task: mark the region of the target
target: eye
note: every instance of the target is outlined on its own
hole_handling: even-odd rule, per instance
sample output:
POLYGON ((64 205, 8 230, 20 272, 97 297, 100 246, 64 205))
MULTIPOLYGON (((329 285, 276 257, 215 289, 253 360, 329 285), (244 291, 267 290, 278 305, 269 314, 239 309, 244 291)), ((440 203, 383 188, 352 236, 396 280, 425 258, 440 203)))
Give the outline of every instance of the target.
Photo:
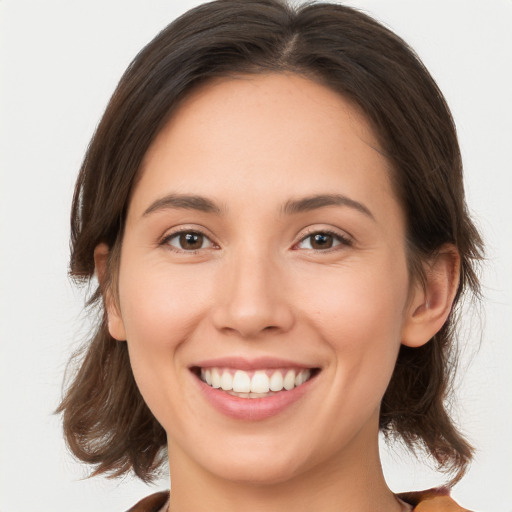
POLYGON ((181 251, 196 251, 201 249, 210 248, 214 246, 213 242, 205 235, 196 231, 181 231, 168 236, 164 239, 163 243, 169 245, 174 248, 181 251))
POLYGON ((327 231, 318 231, 310 234, 305 237, 298 243, 296 247, 301 249, 320 250, 318 251, 328 250, 341 245, 351 245, 351 241, 343 236, 339 234, 327 231))

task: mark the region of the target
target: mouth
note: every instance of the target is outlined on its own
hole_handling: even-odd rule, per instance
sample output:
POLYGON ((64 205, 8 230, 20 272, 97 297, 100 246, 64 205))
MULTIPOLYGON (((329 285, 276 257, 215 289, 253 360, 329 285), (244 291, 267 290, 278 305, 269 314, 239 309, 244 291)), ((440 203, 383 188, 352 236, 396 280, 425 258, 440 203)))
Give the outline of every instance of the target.
POLYGON ((198 388, 208 403, 225 416, 246 422, 262 421, 274 417, 279 417, 288 410, 297 410, 294 404, 303 403, 303 397, 310 396, 318 381, 317 377, 322 369, 318 367, 310 367, 282 359, 262 357, 250 360, 237 357, 226 357, 213 360, 199 362, 190 369, 198 384, 198 388))
POLYGON ((309 381, 319 373, 320 368, 263 368, 251 370, 245 370, 237 368, 213 366, 209 367, 196 367, 191 368, 192 372, 205 384, 209 387, 239 398, 250 399, 265 398, 293 390, 300 387, 309 381))

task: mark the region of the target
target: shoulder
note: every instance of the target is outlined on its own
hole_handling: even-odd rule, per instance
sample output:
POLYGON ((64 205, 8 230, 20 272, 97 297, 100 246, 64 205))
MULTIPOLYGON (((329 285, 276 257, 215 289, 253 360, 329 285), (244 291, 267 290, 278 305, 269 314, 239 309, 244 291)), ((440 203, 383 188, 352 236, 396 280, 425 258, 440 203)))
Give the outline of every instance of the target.
POLYGON ((160 512, 167 502, 169 498, 169 491, 161 491, 163 492, 158 492, 146 497, 137 503, 131 508, 126 512, 160 512))
POLYGON ((448 488, 444 487, 440 487, 418 492, 411 492, 398 494, 398 497, 404 501, 414 506, 414 512, 472 512, 467 509, 460 506, 450 497, 448 488))

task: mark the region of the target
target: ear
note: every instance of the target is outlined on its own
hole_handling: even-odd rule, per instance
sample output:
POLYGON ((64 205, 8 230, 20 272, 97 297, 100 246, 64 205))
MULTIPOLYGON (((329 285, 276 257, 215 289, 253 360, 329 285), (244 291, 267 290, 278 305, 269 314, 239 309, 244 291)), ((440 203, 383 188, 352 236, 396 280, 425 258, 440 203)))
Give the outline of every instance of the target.
POLYGON ((108 324, 108 329, 111 336, 118 341, 126 341, 126 334, 123 321, 121 315, 118 304, 114 297, 108 277, 108 261, 110 250, 106 244, 102 243, 97 246, 94 251, 95 272, 97 276, 106 311, 108 324))
POLYGON ((424 287, 420 281, 414 284, 402 331, 402 344, 411 347, 419 347, 428 342, 442 327, 450 314, 459 283, 460 257, 456 247, 450 244, 446 244, 424 265, 425 279, 424 287))

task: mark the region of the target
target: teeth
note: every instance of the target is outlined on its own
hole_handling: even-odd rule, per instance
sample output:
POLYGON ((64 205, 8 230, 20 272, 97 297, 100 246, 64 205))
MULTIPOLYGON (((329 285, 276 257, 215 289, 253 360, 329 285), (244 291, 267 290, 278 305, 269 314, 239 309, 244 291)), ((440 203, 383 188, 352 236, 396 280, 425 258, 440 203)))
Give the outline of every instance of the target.
POLYGON ((279 391, 283 389, 283 377, 281 372, 278 371, 273 373, 270 379, 270 386, 269 386, 271 391, 279 391))
POLYGON ((221 386, 221 382, 220 375, 218 369, 214 368, 211 372, 211 379, 212 381, 211 386, 214 388, 220 388, 221 386))
POLYGON ((233 391, 229 391, 228 394, 239 397, 240 398, 248 398, 252 399, 257 398, 264 398, 266 397, 275 395, 276 394, 272 392, 260 394, 258 393, 251 393, 253 392, 247 393, 240 393, 233 391))
POLYGON ((251 390, 251 380, 248 374, 243 371, 237 370, 234 376, 232 386, 232 390, 236 392, 243 393, 249 393, 251 390))
POLYGON ((292 369, 285 371, 280 369, 276 370, 258 370, 253 373, 252 378, 248 372, 241 370, 234 371, 230 369, 216 368, 209 368, 207 369, 201 369, 201 379, 214 388, 219 388, 245 398, 254 398, 262 396, 269 396, 277 392, 284 390, 289 390, 301 385, 310 379, 312 372, 308 369, 297 371, 292 369))
POLYGON ((221 387, 224 391, 228 391, 233 389, 233 378, 230 372, 224 371, 221 378, 221 387))
POLYGON ((290 390, 294 388, 295 386, 295 373, 293 370, 289 370, 286 374, 284 378, 283 385, 286 390, 290 390))
POLYGON ((306 382, 311 377, 311 373, 310 370, 304 370, 300 372, 299 372, 295 378, 295 385, 296 387, 306 382))
POLYGON ((268 393, 270 385, 269 378, 264 371, 256 371, 253 376, 251 380, 251 392, 256 393, 268 393))

